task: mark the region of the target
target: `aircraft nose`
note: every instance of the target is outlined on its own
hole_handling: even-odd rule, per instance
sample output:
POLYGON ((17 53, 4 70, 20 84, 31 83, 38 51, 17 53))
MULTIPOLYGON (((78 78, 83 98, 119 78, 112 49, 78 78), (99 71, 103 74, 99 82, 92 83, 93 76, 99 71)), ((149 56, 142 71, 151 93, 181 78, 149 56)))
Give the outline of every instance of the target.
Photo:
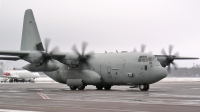
POLYGON ((155 67, 153 71, 154 71, 153 74, 154 78, 153 76, 153 82, 155 82, 159 81, 167 76, 167 74, 168 74, 166 69, 162 67, 155 67))
POLYGON ((158 71, 158 75, 160 79, 160 80, 166 77, 168 73, 166 69, 162 67, 160 67, 158 71))

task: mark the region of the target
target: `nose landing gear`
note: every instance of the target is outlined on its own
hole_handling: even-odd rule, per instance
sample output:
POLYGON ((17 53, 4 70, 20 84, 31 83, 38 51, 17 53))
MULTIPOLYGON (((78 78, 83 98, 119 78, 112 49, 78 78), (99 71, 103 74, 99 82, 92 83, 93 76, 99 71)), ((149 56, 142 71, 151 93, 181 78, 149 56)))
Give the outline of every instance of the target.
POLYGON ((149 89, 149 84, 141 84, 140 86, 139 84, 139 89, 142 91, 148 91, 149 89))

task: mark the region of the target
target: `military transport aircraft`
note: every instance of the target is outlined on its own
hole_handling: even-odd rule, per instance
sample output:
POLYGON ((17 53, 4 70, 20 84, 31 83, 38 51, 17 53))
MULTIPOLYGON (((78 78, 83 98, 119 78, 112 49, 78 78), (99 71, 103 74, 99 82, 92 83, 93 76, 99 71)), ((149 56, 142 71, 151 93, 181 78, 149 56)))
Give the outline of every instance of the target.
MULTIPOLYGON (((179 57, 172 55, 158 55, 155 57, 154 55, 142 52, 132 52, 110 53, 95 53, 91 52, 87 54, 85 54, 87 43, 83 41, 81 54, 77 49, 75 45, 72 48, 73 52, 60 52, 57 47, 49 51, 49 45, 50 39, 45 39, 44 44, 45 50, 41 41, 32 10, 29 9, 25 11, 24 19, 22 36, 21 45, 21 51, 0 51, 0 55, 7 55, 10 57, 0 57, 0 59, 5 60, 17 60, 21 59, 31 63, 23 67, 25 69, 31 71, 43 72, 51 78, 56 81, 60 83, 67 84, 71 90, 76 90, 77 88, 80 90, 84 90, 86 85, 94 85, 99 90, 103 89, 108 90, 114 85, 122 85, 139 86, 140 91, 147 91, 149 88, 149 84, 152 84, 166 77, 167 75, 167 70, 163 67, 168 66, 172 63, 173 65, 173 60, 179 57)), ((196 58, 190 58, 193 59, 198 59, 196 58)))

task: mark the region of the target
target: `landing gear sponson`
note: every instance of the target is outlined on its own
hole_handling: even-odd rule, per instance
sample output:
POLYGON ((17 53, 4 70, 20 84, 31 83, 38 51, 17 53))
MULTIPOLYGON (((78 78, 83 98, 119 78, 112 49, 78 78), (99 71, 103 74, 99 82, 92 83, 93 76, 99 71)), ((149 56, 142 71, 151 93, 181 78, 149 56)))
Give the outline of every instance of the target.
POLYGON ((80 90, 84 90, 85 89, 85 85, 80 85, 82 86, 69 86, 71 90, 76 90, 76 89, 80 90))
MULTIPOLYGON (((97 90, 102 90, 104 88, 106 90, 110 90, 112 86, 110 85, 104 85, 106 86, 100 85, 96 85, 97 90)), ((139 89, 142 91, 148 91, 149 89, 149 84, 141 84, 140 86, 139 84, 139 89)), ((71 91, 72 90, 76 90, 76 89, 80 90, 84 90, 85 89, 85 85, 80 85, 82 86, 70 86, 71 91)))
MULTIPOLYGON (((104 85, 106 86, 100 85, 96 85, 97 90, 102 90, 104 88, 106 90, 110 90, 112 86, 110 85, 104 85)), ((69 86, 71 90, 78 90, 76 89, 80 90, 84 90, 85 89, 85 85, 80 85, 82 86, 69 86)))

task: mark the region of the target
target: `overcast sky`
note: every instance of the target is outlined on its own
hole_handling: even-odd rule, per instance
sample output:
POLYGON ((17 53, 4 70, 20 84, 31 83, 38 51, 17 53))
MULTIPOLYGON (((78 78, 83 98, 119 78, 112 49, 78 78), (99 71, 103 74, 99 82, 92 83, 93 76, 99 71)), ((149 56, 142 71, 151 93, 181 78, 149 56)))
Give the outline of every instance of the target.
MULTIPOLYGON (((162 48, 164 47, 167 53, 169 44, 175 45, 174 46, 173 54, 178 51, 181 56, 185 56, 200 57, 200 52, 199 48, 200 44, 200 0, 121 0, 0 0, 0 50, 19 50, 20 46, 22 29, 24 13, 26 9, 32 8, 42 40, 47 37, 51 39, 51 48, 58 45, 63 52, 71 52, 72 45, 76 43, 80 50, 81 41, 87 41, 89 44, 87 51, 91 51, 92 50, 99 53, 103 53, 106 49, 107 52, 115 52, 115 50, 122 51, 131 51, 136 47, 139 51, 141 44, 147 44, 146 52, 150 51, 154 54, 160 54, 162 48)), ((188 61, 174 61, 181 67, 191 67, 193 63, 200 64, 200 60, 194 61, 193 59, 188 61)), ((21 67, 25 64, 22 60, 17 62, 9 62, 10 66, 21 67)))

